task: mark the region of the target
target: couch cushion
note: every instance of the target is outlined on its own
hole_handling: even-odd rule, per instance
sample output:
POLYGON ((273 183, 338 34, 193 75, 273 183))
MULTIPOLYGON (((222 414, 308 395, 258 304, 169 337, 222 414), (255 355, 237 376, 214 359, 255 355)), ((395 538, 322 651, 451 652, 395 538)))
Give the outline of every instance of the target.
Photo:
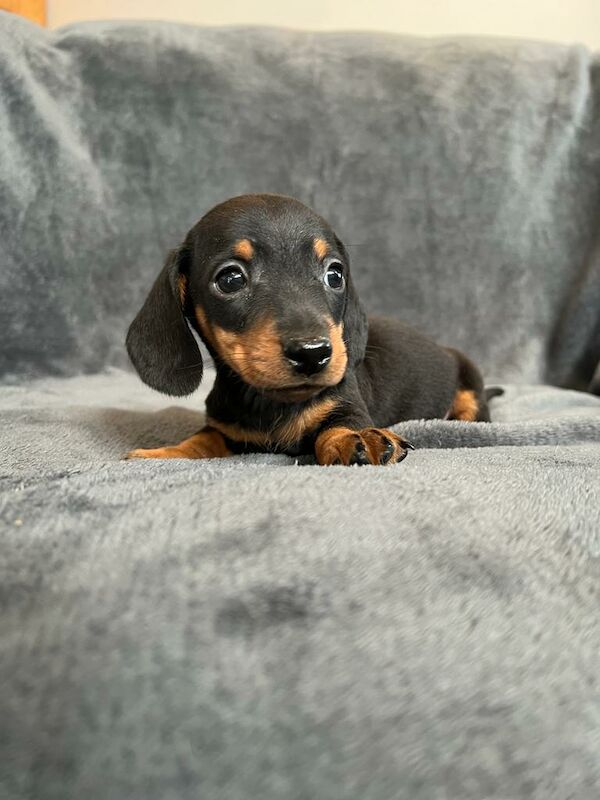
MULTIPOLYGON (((192 397, 176 400, 176 404, 145 386, 131 372, 113 368, 99 374, 69 378, 46 378, 0 387, 0 411, 2 415, 4 447, 0 453, 0 471, 39 476, 72 467, 105 465, 119 459, 130 449, 174 443, 192 434, 204 424, 204 400, 214 380, 214 370, 209 367, 199 390, 192 397)), ((426 449, 512 447, 546 445, 550 447, 585 445, 594 446, 600 441, 600 398, 588 394, 545 386, 508 385, 503 387, 504 395, 491 400, 494 424, 448 423, 441 420, 409 421, 394 427, 418 447, 426 449)), ((282 455, 276 457, 276 463, 292 465, 296 460, 282 455)), ((519 457, 516 449, 510 459, 519 457)))
POLYGON ((398 466, 322 468, 277 454, 205 461, 123 462, 117 457, 131 446, 176 440, 201 426, 200 397, 172 408, 129 374, 113 370, 105 375, 39 381, 0 390, 3 444, 0 454, 0 583, 3 606, 0 669, 0 796, 15 800, 80 798, 271 800, 428 800, 439 797, 540 800, 593 797, 600 780, 599 748, 600 398, 544 387, 507 387, 506 396, 491 401, 495 423, 414 422, 402 427, 419 448, 398 466))
POLYGON ((125 363, 124 334, 169 250, 207 209, 220 200, 249 190, 292 193, 330 219, 349 247, 362 296, 370 310, 394 313, 473 356, 488 375, 508 381, 549 381, 584 387, 600 356, 600 264, 596 250, 600 209, 600 67, 583 48, 510 41, 417 39, 383 34, 307 33, 269 29, 201 28, 174 25, 106 23, 75 25, 51 33, 0 11, 0 329, 0 374, 92 371, 125 363))

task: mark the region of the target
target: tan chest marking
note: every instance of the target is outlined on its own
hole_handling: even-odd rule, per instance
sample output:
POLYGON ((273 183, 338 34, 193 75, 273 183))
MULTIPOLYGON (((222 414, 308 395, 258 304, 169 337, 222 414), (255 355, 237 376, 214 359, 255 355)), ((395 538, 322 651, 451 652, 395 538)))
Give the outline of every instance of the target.
POLYGON ((271 431, 261 431, 245 429, 234 423, 223 423, 213 419, 208 420, 209 424, 233 441, 264 446, 275 446, 283 448, 291 446, 315 430, 332 412, 338 406, 338 401, 332 398, 328 398, 322 401, 318 401, 302 411, 293 418, 277 426, 271 431))

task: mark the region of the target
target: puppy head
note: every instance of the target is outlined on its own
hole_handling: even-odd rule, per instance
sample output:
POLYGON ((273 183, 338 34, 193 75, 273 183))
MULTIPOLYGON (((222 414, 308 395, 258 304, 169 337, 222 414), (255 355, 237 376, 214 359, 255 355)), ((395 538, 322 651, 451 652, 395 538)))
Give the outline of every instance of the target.
POLYGON ((171 254, 128 333, 127 346, 132 361, 145 383, 167 394, 188 394, 198 386, 202 373, 201 356, 186 320, 198 331, 218 365, 236 373, 244 382, 283 402, 299 402, 341 381, 348 367, 363 359, 366 342, 367 322, 351 281, 347 252, 327 222, 294 198, 265 194, 236 197, 214 208, 193 227, 182 246, 171 254))

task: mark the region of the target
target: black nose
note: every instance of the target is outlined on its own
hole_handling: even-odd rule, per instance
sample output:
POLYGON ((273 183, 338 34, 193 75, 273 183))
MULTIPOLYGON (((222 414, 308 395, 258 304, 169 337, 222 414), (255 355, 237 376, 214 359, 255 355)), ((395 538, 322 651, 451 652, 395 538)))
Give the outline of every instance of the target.
POLYGON ((313 375, 323 370, 330 360, 332 352, 331 342, 327 339, 323 338, 318 339, 298 340, 289 341, 284 348, 284 354, 292 366, 295 372, 305 375, 313 375))

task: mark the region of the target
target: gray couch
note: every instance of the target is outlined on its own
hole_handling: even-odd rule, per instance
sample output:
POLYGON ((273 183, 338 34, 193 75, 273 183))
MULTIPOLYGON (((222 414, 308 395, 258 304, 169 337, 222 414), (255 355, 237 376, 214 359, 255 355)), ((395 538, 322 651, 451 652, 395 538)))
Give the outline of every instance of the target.
POLYGON ((315 34, 267 29, 205 29, 164 24, 87 24, 47 32, 0 12, 0 531, 0 798, 10 800, 192 800, 590 799, 600 797, 600 399, 589 390, 600 359, 600 60, 580 48, 495 40, 423 40, 380 34, 315 34), (122 462, 125 450, 177 440, 199 428, 210 371, 197 395, 176 404, 144 387, 127 365, 123 336, 168 251, 204 211, 222 199, 248 190, 293 194, 329 218, 352 253, 354 274, 367 308, 397 315, 473 357, 506 394, 492 401, 492 425, 413 420, 398 426, 418 447, 402 464, 386 468, 325 468, 279 455, 208 461, 122 462))

